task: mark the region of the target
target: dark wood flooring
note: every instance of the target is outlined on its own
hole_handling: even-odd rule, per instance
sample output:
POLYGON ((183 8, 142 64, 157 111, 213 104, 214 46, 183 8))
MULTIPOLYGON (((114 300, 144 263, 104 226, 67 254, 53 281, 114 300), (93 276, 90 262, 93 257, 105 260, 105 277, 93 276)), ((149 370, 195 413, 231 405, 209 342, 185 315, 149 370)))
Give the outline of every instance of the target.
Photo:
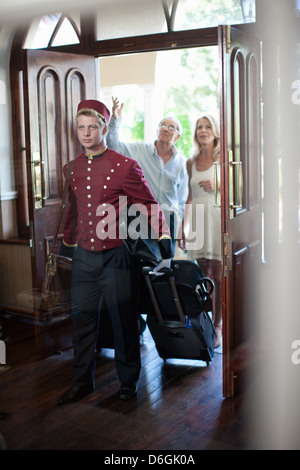
POLYGON ((121 451, 146 450, 169 451, 180 450, 184 451, 209 450, 241 450, 254 448, 248 423, 248 408, 241 397, 225 400, 222 396, 222 350, 218 350, 209 366, 200 361, 170 359, 165 362, 159 357, 149 332, 145 333, 144 343, 141 347, 142 369, 136 398, 127 402, 120 401, 117 397, 119 385, 113 361, 113 349, 104 349, 96 369, 96 391, 79 403, 61 407, 56 407, 56 399, 69 387, 71 380, 72 348, 42 359, 37 359, 32 347, 32 338, 26 337, 16 340, 17 331, 13 332, 14 340, 7 340, 7 369, 0 374, 0 432, 8 450, 100 450, 121 451))

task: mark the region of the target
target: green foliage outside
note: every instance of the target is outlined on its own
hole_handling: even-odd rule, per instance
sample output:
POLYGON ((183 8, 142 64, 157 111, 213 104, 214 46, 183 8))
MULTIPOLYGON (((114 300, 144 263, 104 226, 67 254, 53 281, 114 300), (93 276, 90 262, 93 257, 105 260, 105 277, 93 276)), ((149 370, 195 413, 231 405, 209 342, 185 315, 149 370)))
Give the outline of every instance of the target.
MULTIPOLYGON (((161 56, 158 67, 167 67, 156 85, 162 89, 164 98, 163 109, 164 115, 170 114, 175 115, 182 122, 183 132, 176 146, 187 158, 191 156, 193 149, 192 137, 196 120, 204 113, 209 113, 219 120, 219 69, 218 50, 217 46, 212 46, 160 52, 161 56)), ((200 4, 198 0, 189 0, 190 10, 185 12, 185 17, 179 19, 181 28, 186 29, 205 27, 210 26, 212 17, 214 25, 221 24, 243 23, 240 0, 207 0, 200 4)), ((134 105, 134 97, 130 97, 125 109, 134 109, 128 137, 128 141, 144 141, 144 113, 134 105)))
POLYGON ((144 139, 144 113, 140 111, 137 110, 135 113, 133 126, 131 128, 131 141, 143 141, 144 139))
MULTIPOLYGON (((199 116, 206 112, 214 115, 218 119, 219 115, 218 100, 218 85, 219 79, 217 47, 210 47, 208 48, 197 48, 166 52, 161 53, 163 56, 161 60, 167 62, 172 70, 168 81, 163 80, 157 84, 161 88, 165 86, 163 95, 164 99, 163 108, 163 115, 175 115, 181 123, 183 128, 183 132, 175 147, 188 158, 192 152, 192 137, 195 123, 199 116)), ((133 117, 133 121, 130 127, 130 136, 128 136, 128 141, 144 141, 144 116, 142 111, 136 108, 133 117)), ((132 109, 134 102, 130 98, 126 105, 126 109, 132 109)))

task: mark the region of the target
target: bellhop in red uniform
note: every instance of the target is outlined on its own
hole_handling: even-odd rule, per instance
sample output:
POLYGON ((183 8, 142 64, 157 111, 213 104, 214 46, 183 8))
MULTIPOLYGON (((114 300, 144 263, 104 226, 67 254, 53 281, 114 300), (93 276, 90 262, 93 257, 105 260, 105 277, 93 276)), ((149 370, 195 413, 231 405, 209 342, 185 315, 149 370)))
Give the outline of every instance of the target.
POLYGON ((119 233, 119 220, 123 205, 142 204, 152 225, 152 231, 163 247, 162 254, 164 258, 171 258, 172 254, 170 233, 162 212, 149 187, 138 162, 106 147, 105 139, 110 113, 104 104, 96 100, 86 100, 79 103, 76 121, 78 138, 84 149, 83 153, 74 160, 69 184, 69 205, 67 210, 61 254, 69 255, 71 249, 76 247, 73 258, 72 283, 72 296, 74 305, 73 316, 73 337, 74 359, 71 388, 58 400, 59 406, 79 400, 94 390, 94 372, 95 366, 94 353, 98 330, 98 319, 102 301, 104 296, 114 331, 116 369, 121 385, 118 396, 122 399, 129 399, 136 395, 136 385, 141 368, 137 315, 138 272, 135 260, 125 248, 119 233))

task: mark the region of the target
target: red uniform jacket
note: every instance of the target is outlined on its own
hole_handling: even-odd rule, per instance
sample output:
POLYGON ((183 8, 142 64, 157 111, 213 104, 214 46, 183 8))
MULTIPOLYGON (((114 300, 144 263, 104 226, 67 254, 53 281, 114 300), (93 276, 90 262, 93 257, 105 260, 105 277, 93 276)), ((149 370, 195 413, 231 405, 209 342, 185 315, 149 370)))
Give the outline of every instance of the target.
MULTIPOLYGON (((89 159, 83 153, 74 160, 70 179, 69 192, 69 204, 66 215, 64 234, 64 243, 68 246, 76 246, 78 242, 82 248, 91 251, 100 251, 123 245, 119 230, 119 220, 122 209, 133 204, 141 204, 148 209, 147 217, 152 226, 154 238, 159 238, 164 235, 171 236, 162 212, 145 179, 141 168, 135 160, 107 148, 102 155, 89 159)), ((66 164, 63 170, 66 175, 66 164)))

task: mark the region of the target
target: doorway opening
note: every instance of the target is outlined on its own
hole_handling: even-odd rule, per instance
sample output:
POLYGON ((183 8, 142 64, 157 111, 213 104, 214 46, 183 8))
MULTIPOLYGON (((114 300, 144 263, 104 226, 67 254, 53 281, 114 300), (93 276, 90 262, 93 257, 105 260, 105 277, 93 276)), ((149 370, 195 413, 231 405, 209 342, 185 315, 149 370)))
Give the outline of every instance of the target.
POLYGON ((188 159, 192 154, 192 136, 197 118, 204 113, 212 114, 219 122, 219 79, 218 50, 217 46, 193 48, 125 55, 99 58, 100 98, 110 110, 112 105, 112 96, 117 96, 124 105, 124 117, 120 132, 120 140, 125 142, 140 141, 150 142, 155 140, 157 125, 160 119, 167 114, 177 116, 183 127, 183 132, 180 139, 176 144, 177 149, 188 159))
MULTIPOLYGON (((204 114, 212 115, 219 123, 220 108, 219 103, 219 46, 202 46, 182 49, 103 57, 97 59, 99 64, 99 93, 98 97, 110 110, 112 106, 112 97, 117 97, 120 102, 124 103, 122 124, 119 129, 119 137, 121 142, 154 142, 156 138, 157 126, 159 121, 166 115, 176 116, 182 124, 183 130, 181 137, 176 143, 176 148, 187 159, 194 155, 195 150, 193 142, 193 137, 197 119, 204 114)), ((176 245, 175 259, 187 259, 187 254, 176 245)), ((222 354, 222 346, 214 351, 222 354)))

